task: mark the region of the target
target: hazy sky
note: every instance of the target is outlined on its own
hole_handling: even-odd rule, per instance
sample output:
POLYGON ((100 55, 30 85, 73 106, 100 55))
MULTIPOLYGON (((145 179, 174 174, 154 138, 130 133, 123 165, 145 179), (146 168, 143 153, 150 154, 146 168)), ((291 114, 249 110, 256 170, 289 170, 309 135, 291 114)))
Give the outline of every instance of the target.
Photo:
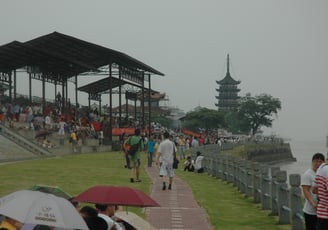
MULTIPOLYGON (((328 108, 327 104, 328 92, 327 88, 328 78, 328 0, 166 0, 133 0, 129 1, 121 0, 31 0, 27 1, 15 0, 0 0, 0 46, 15 40, 23 42, 55 31, 126 53, 164 73, 165 77, 153 76, 152 85, 154 89, 167 94, 170 100, 170 105, 178 107, 187 112, 197 106, 215 109, 218 84, 214 81, 224 78, 226 70, 226 55, 230 54, 232 77, 240 81, 240 97, 249 92, 253 95, 265 93, 281 99, 282 109, 273 125, 272 131, 279 135, 296 139, 324 139, 328 131, 328 108)), ((26 85, 26 82, 18 84, 26 85)))

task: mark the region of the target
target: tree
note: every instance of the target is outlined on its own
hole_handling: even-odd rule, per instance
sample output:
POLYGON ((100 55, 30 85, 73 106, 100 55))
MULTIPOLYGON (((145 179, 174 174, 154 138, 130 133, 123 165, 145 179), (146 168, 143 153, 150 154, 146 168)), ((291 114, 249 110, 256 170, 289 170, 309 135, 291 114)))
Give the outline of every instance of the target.
POLYGON ((248 129, 248 131, 252 132, 252 136, 256 134, 262 126, 267 127, 272 127, 273 115, 277 116, 278 112, 281 108, 281 103, 278 98, 274 98, 270 95, 266 94, 263 94, 253 97, 249 94, 244 98, 242 100, 238 112, 238 117, 241 121, 242 129, 248 129))
POLYGON ((194 131, 198 131, 198 128, 203 128, 206 130, 213 128, 215 129, 224 125, 224 113, 214 110, 206 108, 202 108, 198 111, 195 111, 187 113, 185 117, 183 118, 183 122, 182 126, 186 128, 194 131))
POLYGON ((160 124, 165 127, 172 127, 173 121, 172 119, 164 116, 162 116, 159 114, 157 114, 153 113, 151 119, 152 122, 155 122, 160 124))
POLYGON ((235 134, 240 134, 249 133, 249 129, 247 125, 246 127, 242 119, 241 120, 237 111, 230 111, 225 114, 224 118, 226 126, 222 128, 224 128, 228 131, 235 134))

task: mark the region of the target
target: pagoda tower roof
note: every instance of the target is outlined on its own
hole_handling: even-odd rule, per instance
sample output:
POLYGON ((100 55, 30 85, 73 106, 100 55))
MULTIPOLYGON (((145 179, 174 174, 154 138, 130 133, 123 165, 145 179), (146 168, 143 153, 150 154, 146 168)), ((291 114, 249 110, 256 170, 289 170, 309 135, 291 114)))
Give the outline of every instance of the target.
POLYGON ((227 56, 227 71, 226 75, 222 80, 218 81, 216 81, 218 85, 219 84, 221 85, 230 84, 236 85, 240 84, 240 81, 237 81, 232 78, 230 73, 229 64, 229 53, 227 56))

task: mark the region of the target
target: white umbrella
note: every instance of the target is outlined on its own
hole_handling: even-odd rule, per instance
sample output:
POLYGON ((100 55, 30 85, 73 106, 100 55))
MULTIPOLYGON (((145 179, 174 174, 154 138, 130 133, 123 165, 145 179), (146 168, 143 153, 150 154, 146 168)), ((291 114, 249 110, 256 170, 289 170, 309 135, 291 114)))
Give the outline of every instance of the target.
POLYGON ((138 230, 155 230, 157 229, 148 222, 139 216, 132 212, 122 211, 116 211, 115 214, 115 216, 124 221, 128 223, 138 230))
POLYGON ((37 191, 24 190, 20 190, 0 198, 0 214, 4 215, 19 221, 25 224, 32 224, 45 225, 52 226, 65 229, 76 229, 89 230, 85 222, 73 205, 67 200, 63 198, 50 194, 44 193, 37 191))

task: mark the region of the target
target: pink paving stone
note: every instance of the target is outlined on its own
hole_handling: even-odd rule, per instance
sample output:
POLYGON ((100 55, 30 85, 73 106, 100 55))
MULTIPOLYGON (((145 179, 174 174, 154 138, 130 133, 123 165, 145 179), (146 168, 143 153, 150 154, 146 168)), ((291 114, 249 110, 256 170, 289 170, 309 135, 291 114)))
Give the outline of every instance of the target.
POLYGON ((159 169, 156 167, 146 167, 146 170, 151 179, 153 184, 151 193, 151 197, 157 201, 161 205, 160 207, 148 208, 146 210, 146 219, 155 227, 162 230, 169 229, 174 229, 178 230, 183 229, 194 230, 192 229, 212 230, 213 228, 209 223, 205 212, 197 203, 194 198, 190 187, 183 181, 177 177, 174 178, 172 190, 162 190, 162 179, 158 175, 159 169))

